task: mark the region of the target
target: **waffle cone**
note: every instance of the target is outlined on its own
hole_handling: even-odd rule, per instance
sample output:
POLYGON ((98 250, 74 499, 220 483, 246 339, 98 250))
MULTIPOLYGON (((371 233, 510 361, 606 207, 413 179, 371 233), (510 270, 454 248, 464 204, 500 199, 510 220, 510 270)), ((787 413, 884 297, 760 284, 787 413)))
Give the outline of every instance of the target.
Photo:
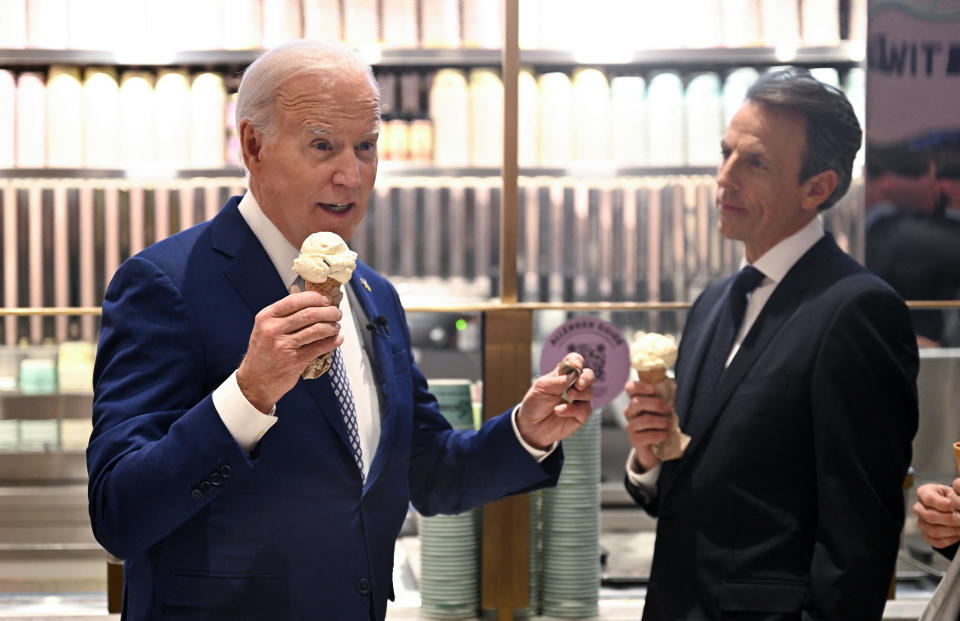
POLYGON ((343 295, 340 282, 333 278, 328 278, 323 282, 317 282, 305 281, 305 286, 307 291, 313 291, 328 295, 331 299, 333 305, 339 307, 343 295))
MULTIPOLYGON (((690 441, 690 436, 682 432, 679 426, 679 420, 675 411, 671 410, 669 415, 670 419, 667 438, 664 442, 652 445, 651 448, 655 456, 662 461, 668 461, 681 457, 690 441)), ((676 389, 674 380, 667 377, 667 368, 657 368, 637 371, 638 379, 646 383, 653 384, 655 388, 654 394, 665 401, 672 402, 676 389)))
POLYGON ((960 442, 956 443, 954 443, 953 447, 955 458, 957 462, 958 467, 958 471, 960 471, 960 442))
POLYGON ((643 382, 653 384, 658 384, 666 379, 667 375, 667 369, 663 367, 658 368, 637 371, 638 379, 643 382))
MULTIPOLYGON (((312 291, 324 294, 330 297, 333 305, 339 307, 343 295, 340 282, 333 278, 329 278, 323 282, 319 282, 305 281, 305 290, 312 291)), ((332 365, 332 351, 318 357, 309 363, 302 373, 302 379, 316 379, 323 375, 332 365)))

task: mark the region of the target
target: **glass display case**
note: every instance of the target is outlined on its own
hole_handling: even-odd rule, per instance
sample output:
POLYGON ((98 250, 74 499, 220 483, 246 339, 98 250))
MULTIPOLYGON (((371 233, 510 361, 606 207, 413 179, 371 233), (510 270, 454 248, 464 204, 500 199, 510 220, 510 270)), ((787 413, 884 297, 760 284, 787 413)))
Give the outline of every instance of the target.
MULTIPOLYGON (((13 28, 0 28, 0 128, 17 127, 32 143, 12 142, 15 131, 0 131, 0 514, 0 591, 101 592, 107 587, 102 553, 88 526, 84 450, 90 431, 92 353, 99 329, 99 305, 110 277, 122 261, 155 241, 212 217, 228 197, 246 190, 232 133, 232 101, 242 69, 266 47, 301 35, 341 37, 356 44, 371 62, 382 91, 383 127, 380 173, 365 219, 350 244, 363 260, 394 281, 406 308, 418 362, 428 379, 466 378, 491 412, 523 395, 547 334, 566 318, 587 313, 603 317, 628 335, 639 328, 680 335, 687 306, 711 279, 731 272, 741 260, 736 247, 716 233, 715 191, 718 133, 743 94, 744 78, 783 64, 804 65, 845 90, 863 120, 866 11, 861 0, 839 0, 817 19, 807 2, 780 2, 793 7, 797 20, 763 20, 783 7, 771 2, 678 2, 658 9, 649 3, 600 1, 592 10, 566 0, 533 0, 503 3, 520 14, 516 40, 504 42, 503 24, 477 8, 487 0, 349 2, 244 0, 225 13, 226 3, 96 1, 92 4, 130 26, 125 42, 175 40, 174 47, 113 44, 113 28, 96 38, 48 13, 50 24, 34 21, 18 39, 13 28), (161 149, 122 157, 124 126, 142 141, 157 140, 157 128, 176 128, 183 143, 200 145, 177 159, 161 149), (47 101, 88 99, 118 113, 113 127, 92 116, 78 121, 101 132, 60 132, 71 110, 47 101), (505 130, 504 47, 517 53, 516 132, 505 130), (689 29, 689 11, 709 7, 721 28, 712 34, 689 29), (162 30, 166 11, 197 15, 177 38, 162 30), (595 40, 569 48, 591 19, 619 48, 595 40), (517 146, 515 167, 501 166, 504 144, 517 146), (212 118, 213 133, 175 119, 212 118), (739 27, 721 13, 733 5, 744 19, 739 27), (10 109, 36 106, 29 118, 5 116, 10 109), (433 14, 448 18, 424 23, 425 7, 433 14), (210 90, 193 90, 201 75, 210 90), (505 243, 517 253, 503 262, 505 243), (647 13, 631 21, 641 3, 647 13)), ((603 536, 618 537, 601 575, 603 588, 644 588, 656 524, 633 505, 620 484, 628 446, 622 432, 622 398, 600 411, 601 476, 599 516, 603 536)), ((951 481, 956 471, 945 439, 960 436, 960 340, 921 351, 921 425, 914 444, 914 477, 905 499, 924 481, 951 481)), ((852 256, 863 260, 865 211, 862 180, 857 178, 847 198, 824 215, 825 226, 852 256)), ((922 566, 904 560, 897 571, 906 584, 928 587, 932 578, 909 510, 903 550, 922 566)), ((505 528, 485 533, 501 552, 529 539, 505 528)), ((64 2, 73 24, 89 24, 77 0, 64 2)), ((958 303, 932 305, 956 328, 958 303)), ((15 24, 19 2, 0 7, 0 23, 15 24)), ((35 3, 24 1, 24 19, 35 3)))

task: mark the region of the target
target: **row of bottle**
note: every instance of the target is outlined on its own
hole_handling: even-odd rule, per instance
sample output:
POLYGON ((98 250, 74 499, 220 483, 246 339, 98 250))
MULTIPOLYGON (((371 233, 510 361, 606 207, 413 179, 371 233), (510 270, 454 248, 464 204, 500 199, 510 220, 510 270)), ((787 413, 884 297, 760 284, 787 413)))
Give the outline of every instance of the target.
POLYGON ((119 78, 113 68, 91 67, 81 71, 77 67, 53 66, 45 77, 39 72, 23 72, 16 76, 8 70, 0 71, 0 168, 16 167, 27 168, 133 168, 156 165, 172 168, 223 168, 228 161, 227 140, 233 140, 232 124, 227 119, 231 101, 220 74, 207 72, 191 75, 183 70, 162 70, 156 75, 141 71, 124 71, 119 78))
MULTIPOLYGON (((720 159, 720 138, 730 119, 743 102, 748 88, 759 77, 756 68, 740 67, 723 76, 714 72, 699 72, 685 76, 668 70, 647 75, 608 75, 595 68, 577 69, 571 76, 563 72, 535 73, 521 70, 518 84, 518 163, 524 167, 564 167, 579 163, 612 163, 623 167, 640 166, 671 167, 716 165, 720 159)), ((403 157, 403 144, 417 145, 415 135, 433 131, 433 162, 443 166, 499 167, 503 157, 503 84, 497 72, 489 69, 444 69, 429 77, 427 110, 431 124, 422 125, 427 114, 417 111, 418 73, 393 74, 380 78, 384 114, 416 119, 405 125, 403 120, 385 123, 381 145, 401 145, 388 149, 386 159, 425 160, 415 152, 403 157)), ((846 91, 862 122, 865 94, 864 71, 858 67, 848 70, 842 82, 836 68, 814 68, 816 78, 846 91)))
MULTIPOLYGON (((503 46, 502 0, 219 0, 6 0, 0 4, 0 48, 115 50, 142 54, 151 51, 266 48, 300 37, 342 39, 360 48, 377 45, 393 48, 499 48, 503 46)), ((642 49, 765 45, 775 46, 789 41, 809 45, 836 45, 844 34, 850 39, 865 40, 866 0, 848 0, 849 8, 843 11, 839 0, 597 0, 586 5, 576 0, 519 0, 519 44, 525 49, 642 49)))
MULTIPOLYGON (((207 72, 191 75, 184 70, 161 70, 157 75, 129 70, 118 79, 113 69, 52 67, 45 84, 39 73, 0 71, 0 168, 137 168, 155 166, 171 169, 209 169, 240 164, 233 114, 234 95, 228 95, 221 75, 207 72)), ((638 75, 607 75, 597 69, 583 68, 569 75, 560 71, 535 75, 527 69, 519 74, 518 160, 521 166, 564 167, 576 162, 612 162, 622 166, 712 166, 718 162, 721 133, 759 73, 753 68, 739 68, 724 76, 707 71, 682 78, 677 72, 655 72, 646 78, 638 75)), ((380 76, 384 119, 379 147, 382 159, 460 166, 499 167, 502 161, 503 135, 503 82, 493 69, 444 69, 432 74, 382 72, 380 76)), ((843 87, 861 112, 865 96, 863 69, 855 68, 846 73, 843 87)), ((836 69, 815 69, 819 79, 840 87, 836 69)))

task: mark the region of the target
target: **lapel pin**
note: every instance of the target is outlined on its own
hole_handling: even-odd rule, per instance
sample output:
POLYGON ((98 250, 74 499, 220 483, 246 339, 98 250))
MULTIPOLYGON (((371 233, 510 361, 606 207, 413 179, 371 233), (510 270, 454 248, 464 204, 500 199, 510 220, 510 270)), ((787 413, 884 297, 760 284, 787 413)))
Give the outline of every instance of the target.
POLYGON ((365 279, 361 277, 360 281, 363 287, 369 292, 371 292, 371 288, 368 283, 365 279))

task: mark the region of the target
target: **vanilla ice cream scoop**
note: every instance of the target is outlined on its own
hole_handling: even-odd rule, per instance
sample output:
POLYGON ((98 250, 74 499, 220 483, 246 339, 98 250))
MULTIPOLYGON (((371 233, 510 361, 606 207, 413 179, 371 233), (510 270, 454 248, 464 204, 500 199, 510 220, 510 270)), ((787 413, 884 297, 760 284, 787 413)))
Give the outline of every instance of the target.
POLYGON ((322 283, 331 278, 342 284, 350 280, 356 264, 357 253, 349 249, 343 239, 335 233, 329 232, 318 232, 310 235, 302 244, 299 257, 294 261, 293 269, 307 282, 322 283))
POLYGON ((666 369, 670 367, 676 362, 677 354, 677 345, 675 340, 672 336, 640 331, 636 333, 630 347, 631 366, 639 372, 657 369, 666 369))

